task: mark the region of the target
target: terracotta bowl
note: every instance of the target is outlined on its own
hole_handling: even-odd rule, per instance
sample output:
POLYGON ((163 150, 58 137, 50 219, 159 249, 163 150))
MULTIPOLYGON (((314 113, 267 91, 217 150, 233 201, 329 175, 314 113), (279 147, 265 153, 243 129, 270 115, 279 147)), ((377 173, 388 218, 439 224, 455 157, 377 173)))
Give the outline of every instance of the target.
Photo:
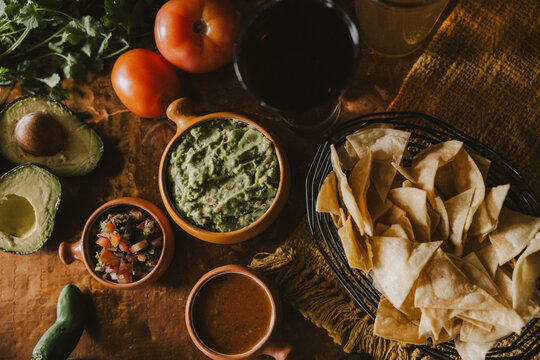
POLYGON ((170 216, 183 230, 195 237, 205 241, 220 244, 231 244, 241 242, 254 237, 261 233, 275 221, 282 210, 287 200, 290 188, 290 172, 289 165, 280 145, 272 135, 262 127, 251 120, 236 114, 224 112, 214 113, 202 116, 191 116, 186 110, 187 98, 180 98, 170 104, 167 111, 167 116, 178 125, 176 133, 166 148, 161 159, 159 174, 159 187, 163 202, 170 216), (171 152, 175 149, 177 142, 184 132, 196 125, 208 120, 215 120, 218 119, 236 119, 247 123, 253 126, 266 136, 269 140, 273 142, 280 169, 280 181, 276 196, 270 208, 257 220, 245 228, 229 232, 214 232, 205 230, 190 223, 181 216, 169 195, 166 172, 171 152))
POLYGON ((278 331, 278 326, 281 319, 281 305, 279 296, 276 289, 261 275, 252 269, 239 265, 227 265, 212 270, 201 277, 192 289, 187 299, 185 319, 189 335, 196 346, 208 357, 215 360, 234 360, 253 359, 261 355, 268 355, 273 357, 277 360, 286 360, 288 356, 292 351, 292 347, 285 342, 278 331), (252 348, 248 351, 237 355, 228 355, 217 352, 206 345, 200 340, 194 328, 194 323, 193 306, 196 301, 197 294, 210 280, 216 277, 228 273, 237 273, 245 275, 249 277, 257 283, 264 291, 267 295, 271 306, 271 317, 268 329, 264 337, 252 348))
POLYGON ((166 216, 157 206, 143 199, 130 197, 125 197, 112 200, 104 204, 94 211, 85 224, 82 235, 80 240, 74 243, 62 242, 59 247, 59 255, 62 262, 67 265, 72 264, 75 260, 82 261, 89 273, 100 283, 110 288, 117 289, 134 289, 148 285, 156 280, 163 274, 170 264, 174 253, 174 234, 171 226, 166 216), (149 213, 160 226, 163 236, 163 246, 160 258, 152 271, 144 277, 134 282, 126 284, 120 284, 105 280, 101 276, 94 272, 94 260, 95 248, 94 248, 96 229, 103 214, 107 212, 112 211, 116 208, 126 206, 133 207, 141 209, 149 213))

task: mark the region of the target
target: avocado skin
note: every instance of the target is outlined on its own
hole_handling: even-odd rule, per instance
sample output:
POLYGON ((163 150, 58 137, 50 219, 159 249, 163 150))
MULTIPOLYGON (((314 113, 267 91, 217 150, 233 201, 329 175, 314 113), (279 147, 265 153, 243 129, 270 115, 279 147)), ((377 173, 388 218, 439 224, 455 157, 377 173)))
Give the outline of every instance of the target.
MULTIPOLYGON (((54 163, 48 164, 44 163, 42 164, 52 169, 55 174, 63 176, 79 176, 84 175, 94 170, 102 156, 104 149, 103 141, 99 135, 89 126, 83 121, 78 118, 71 109, 59 101, 46 97, 38 95, 28 95, 17 98, 6 106, 0 114, 0 129, 2 126, 2 122, 14 121, 8 117, 10 111, 13 107, 25 102, 41 103, 41 110, 51 110, 46 112, 56 117, 60 113, 70 118, 72 127, 82 126, 96 144, 92 149, 92 156, 87 158, 86 160, 93 158, 89 166, 80 166, 69 169, 64 168, 66 167, 58 168, 54 163)), ((18 150, 19 147, 13 134, 4 134, 0 133, 0 154, 9 161, 16 165, 32 162, 41 164, 41 160, 53 159, 65 153, 66 148, 54 155, 37 157, 26 153, 23 159, 18 158, 17 154, 12 153, 12 150, 7 146, 2 146, 1 142, 12 143, 14 144, 9 146, 18 150)))
POLYGON ((18 176, 18 173, 30 167, 34 171, 40 171, 47 175, 51 181, 50 183, 53 187, 53 191, 57 196, 50 209, 51 217, 48 222, 47 227, 37 236, 40 236, 39 240, 35 242, 33 247, 26 251, 17 251, 6 249, 0 247, 2 251, 18 255, 26 255, 34 253, 41 249, 41 248, 50 237, 53 230, 55 216, 59 207, 61 198, 61 184, 58 178, 52 173, 51 173, 47 167, 41 164, 27 163, 16 167, 10 170, 0 177, 0 184, 14 176, 18 176))
POLYGON ((42 336, 33 350, 32 355, 33 360, 66 360, 78 343, 84 329, 86 304, 86 300, 84 296, 77 286, 69 284, 64 287, 59 296, 57 304, 57 317, 56 321, 42 336))

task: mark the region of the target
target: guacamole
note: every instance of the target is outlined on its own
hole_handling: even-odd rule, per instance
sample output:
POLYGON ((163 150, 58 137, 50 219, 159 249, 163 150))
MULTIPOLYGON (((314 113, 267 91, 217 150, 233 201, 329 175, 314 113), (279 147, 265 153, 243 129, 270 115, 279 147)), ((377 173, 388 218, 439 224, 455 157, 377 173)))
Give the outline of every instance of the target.
POLYGON ((170 157, 167 172, 169 193, 180 215, 192 224, 209 231, 218 232, 229 232, 246 227, 261 217, 273 203, 279 184, 279 167, 273 143, 254 127, 242 121, 231 119, 217 119, 204 122, 192 128, 180 137, 170 157))

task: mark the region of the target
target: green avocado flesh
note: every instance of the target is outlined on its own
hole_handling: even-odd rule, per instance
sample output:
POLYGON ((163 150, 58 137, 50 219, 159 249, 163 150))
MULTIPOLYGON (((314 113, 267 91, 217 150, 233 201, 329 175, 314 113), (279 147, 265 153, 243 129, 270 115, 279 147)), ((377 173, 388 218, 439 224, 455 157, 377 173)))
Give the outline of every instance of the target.
MULTIPOLYGON (((93 170, 97 165, 103 153, 103 143, 98 134, 87 125, 76 117, 70 109, 60 103, 47 98, 36 96, 30 96, 17 99, 7 106, 0 116, 0 152, 6 159, 15 164, 21 164, 30 162, 45 165, 58 175, 83 175, 93 170), (66 145, 59 153, 48 156, 36 156, 22 150, 16 141, 14 134, 18 122, 28 113, 41 112, 46 113, 54 117, 63 129, 66 136, 66 145)), ((44 132, 43 136, 49 136, 44 132)))
POLYGON ((279 184, 280 171, 273 143, 263 134, 250 124, 234 119, 216 119, 206 121, 192 128, 180 137, 170 156, 167 172, 169 194, 173 200, 180 215, 192 224, 209 231, 218 232, 229 232, 246 227, 264 215, 274 201, 279 184))
POLYGON ((0 249, 9 252, 20 254, 26 254, 34 252, 41 248, 51 235, 53 228, 55 215, 60 201, 61 187, 57 177, 39 166, 27 163, 12 170, 0 178, 0 249))

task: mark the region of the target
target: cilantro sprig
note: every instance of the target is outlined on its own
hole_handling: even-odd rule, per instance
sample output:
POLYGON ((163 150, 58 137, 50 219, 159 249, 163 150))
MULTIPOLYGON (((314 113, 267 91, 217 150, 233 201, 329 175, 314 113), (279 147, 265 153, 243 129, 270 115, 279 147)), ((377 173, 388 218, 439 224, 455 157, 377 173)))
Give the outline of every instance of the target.
POLYGON ((0 0, 0 86, 20 84, 28 93, 41 93, 48 92, 51 97, 58 99, 68 98, 68 92, 62 86, 61 82, 63 78, 86 79, 89 73, 99 73, 107 60, 115 57, 129 48, 133 39, 138 36, 152 32, 154 18, 163 0, 0 0))

